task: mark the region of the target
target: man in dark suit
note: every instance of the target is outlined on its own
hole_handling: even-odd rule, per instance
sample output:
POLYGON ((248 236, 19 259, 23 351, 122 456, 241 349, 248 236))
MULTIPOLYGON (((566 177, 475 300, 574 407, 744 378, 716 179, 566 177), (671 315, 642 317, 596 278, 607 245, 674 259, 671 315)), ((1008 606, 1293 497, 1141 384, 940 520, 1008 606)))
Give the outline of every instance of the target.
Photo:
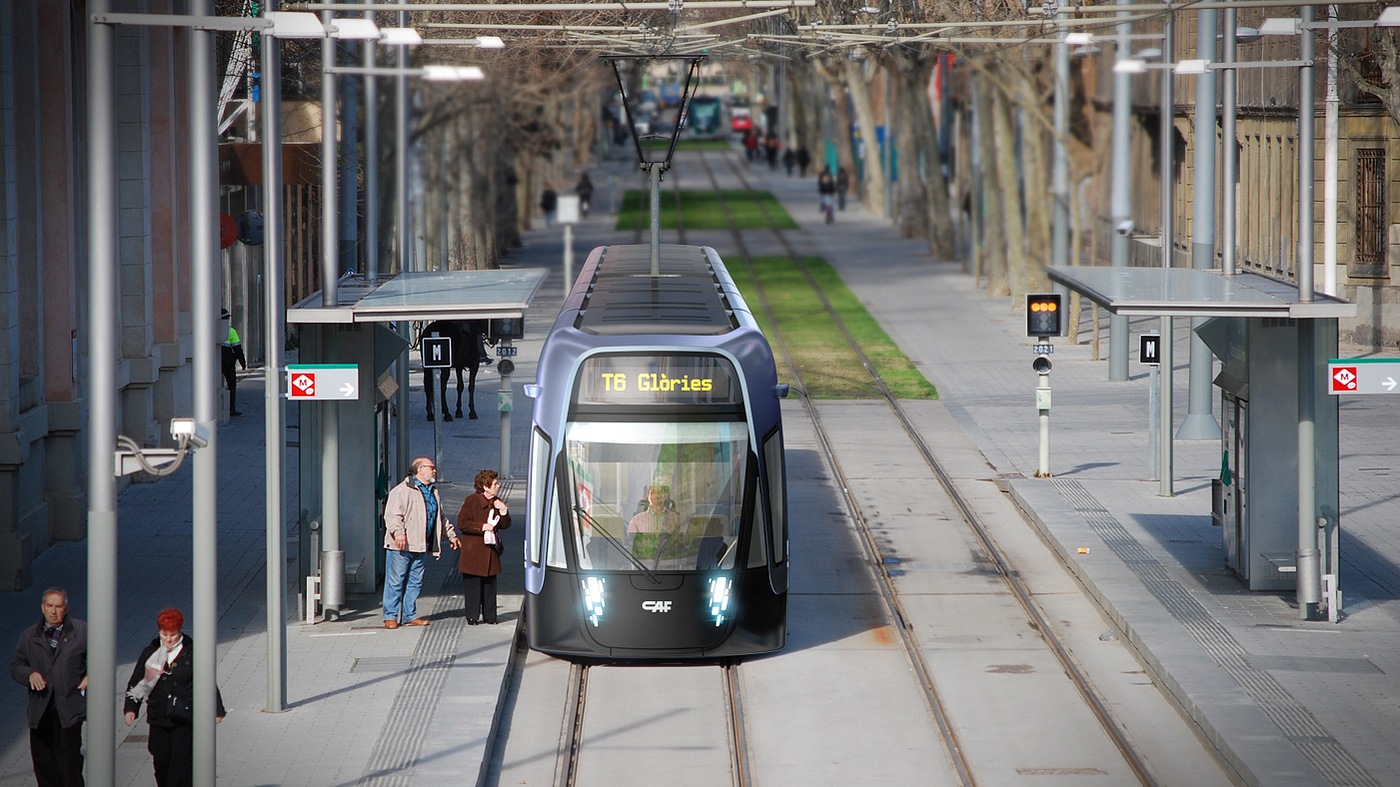
POLYGON ((19 637, 10 666, 10 673, 15 680, 29 689, 28 716, 32 762, 39 787, 79 787, 83 786, 82 724, 86 716, 87 660, 87 627, 84 621, 69 617, 67 592, 59 588, 49 588, 43 595, 41 605, 43 620, 23 632, 19 637))

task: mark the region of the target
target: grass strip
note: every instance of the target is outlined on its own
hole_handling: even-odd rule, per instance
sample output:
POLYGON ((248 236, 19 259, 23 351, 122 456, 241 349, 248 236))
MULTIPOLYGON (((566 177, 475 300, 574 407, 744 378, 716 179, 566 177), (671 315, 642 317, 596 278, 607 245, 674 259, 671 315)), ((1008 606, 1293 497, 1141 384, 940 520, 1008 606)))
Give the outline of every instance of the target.
MULTIPOLYGON (((791 259, 784 257, 760 257, 753 260, 755 273, 768 298, 775 319, 810 397, 827 399, 879 398, 878 390, 804 274, 791 259)), ((803 261, 854 338, 858 342, 897 399, 937 399, 937 391, 899 349, 825 260, 819 257, 803 257, 803 261)), ((762 311, 762 303, 745 266, 737 262, 727 267, 767 336, 774 337, 762 311)), ((781 361, 778 366, 779 381, 797 384, 781 361)))
MULTIPOLYGON (((770 192, 735 190, 716 192, 712 190, 681 190, 681 198, 685 229, 690 230, 705 230, 728 229, 729 224, 724 211, 726 206, 738 229, 767 229, 770 225, 764 209, 780 229, 797 229, 798 225, 770 192)), ((642 212, 642 223, 646 225, 650 208, 648 192, 628 189, 624 196, 615 227, 618 231, 632 231, 638 226, 638 211, 642 212)), ((660 221, 662 230, 677 230, 674 192, 663 185, 660 221)))

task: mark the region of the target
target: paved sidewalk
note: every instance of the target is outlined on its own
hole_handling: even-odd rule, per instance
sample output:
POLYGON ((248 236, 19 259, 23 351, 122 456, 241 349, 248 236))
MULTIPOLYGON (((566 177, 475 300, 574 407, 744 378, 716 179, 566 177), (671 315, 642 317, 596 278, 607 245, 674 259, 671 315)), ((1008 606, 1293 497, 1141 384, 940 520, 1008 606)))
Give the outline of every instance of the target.
MULTIPOLYGON (((1014 313, 1009 298, 988 298, 957 263, 934 261, 923 241, 899 239, 897 231, 853 204, 828 227, 821 223, 814 182, 754 168, 754 185, 773 190, 805 231, 790 234, 802 254, 809 249, 825 257, 940 392, 940 402, 975 442, 999 481, 1128 637, 1151 669, 1248 784, 1400 784, 1400 618, 1400 538, 1392 525, 1400 516, 1400 491, 1396 487, 1399 429, 1384 396, 1344 399, 1341 413, 1342 575, 1346 618, 1338 624, 1299 621, 1292 593, 1249 593, 1224 566, 1220 532, 1210 522, 1210 480, 1219 473, 1219 441, 1176 441, 1175 498, 1162 498, 1149 476, 1147 372, 1134 361, 1131 381, 1107 382, 1107 361, 1092 361, 1087 303, 1078 346, 1057 339, 1053 373, 1052 480, 1032 479, 1038 463, 1038 427, 1033 392, 1036 382, 1022 314, 1014 313)), ((1175 383, 1178 426, 1185 412, 1188 358, 1178 356, 1175 383)), ((1157 327, 1154 320, 1133 320, 1132 335, 1157 327)), ((1186 347, 1187 321, 1177 320, 1177 347, 1186 347)), ((1101 358, 1108 356, 1105 314, 1101 358)))

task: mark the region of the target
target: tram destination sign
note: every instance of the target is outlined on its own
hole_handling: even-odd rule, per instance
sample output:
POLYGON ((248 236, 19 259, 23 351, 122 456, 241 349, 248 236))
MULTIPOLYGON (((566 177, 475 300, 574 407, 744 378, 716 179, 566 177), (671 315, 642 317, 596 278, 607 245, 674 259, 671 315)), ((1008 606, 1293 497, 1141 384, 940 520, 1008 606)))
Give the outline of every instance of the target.
POLYGON ((1334 395, 1367 394, 1400 394, 1400 359, 1330 359, 1328 369, 1328 391, 1334 395))
POLYGON ((730 362, 718 356, 703 354, 668 354, 664 355, 597 355, 586 360, 580 369, 575 401, 580 404, 686 404, 699 405, 734 404, 742 401, 730 362))
POLYGON ((287 366, 288 393, 288 400, 297 401, 320 400, 351 401, 359 399, 359 373, 358 366, 354 364, 305 364, 287 366))

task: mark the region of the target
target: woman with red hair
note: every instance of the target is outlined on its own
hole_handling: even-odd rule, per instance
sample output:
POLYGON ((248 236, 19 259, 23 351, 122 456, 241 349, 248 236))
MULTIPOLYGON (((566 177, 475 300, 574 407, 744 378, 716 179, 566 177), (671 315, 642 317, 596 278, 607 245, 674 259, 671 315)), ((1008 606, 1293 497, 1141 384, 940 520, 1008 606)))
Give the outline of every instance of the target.
MULTIPOLYGON (((160 787, 188 787, 192 782, 193 668, 192 641, 183 634, 184 617, 178 609, 168 608, 157 615, 159 635, 140 653, 128 685, 125 706, 125 720, 128 726, 134 725, 143 701, 147 707, 146 715, 150 728, 148 747, 153 759, 156 783, 160 787)), ((216 721, 221 722, 227 713, 216 688, 217 707, 216 721)))

